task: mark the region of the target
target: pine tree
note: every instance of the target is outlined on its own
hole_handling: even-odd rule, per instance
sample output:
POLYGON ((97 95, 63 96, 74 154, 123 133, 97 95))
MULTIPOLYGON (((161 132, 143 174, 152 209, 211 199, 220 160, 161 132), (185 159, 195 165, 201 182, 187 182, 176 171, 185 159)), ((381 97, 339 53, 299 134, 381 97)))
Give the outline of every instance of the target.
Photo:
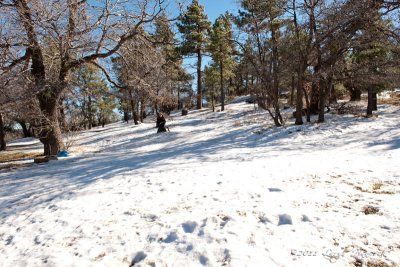
POLYGON ((227 12, 225 15, 222 15, 217 18, 213 26, 210 36, 210 50, 213 60, 218 67, 219 71, 220 84, 221 110, 222 112, 224 110, 225 100, 225 81, 233 76, 233 70, 235 61, 233 57, 234 49, 232 27, 230 16, 227 12))
POLYGON ((180 100, 180 92, 181 82, 187 79, 187 74, 182 66, 183 62, 182 57, 179 52, 177 45, 176 35, 166 15, 163 15, 155 20, 155 30, 153 36, 157 47, 161 50, 163 55, 165 59, 165 64, 164 68, 166 77, 166 81, 168 81, 168 86, 171 93, 171 98, 177 91, 177 99, 172 101, 176 103, 179 110, 181 105, 180 100))
POLYGON ((188 55, 197 54, 197 109, 202 109, 202 75, 201 71, 202 61, 202 55, 208 43, 208 32, 210 28, 210 23, 204 11, 204 7, 200 5, 198 0, 193 0, 191 4, 187 9, 185 13, 180 16, 180 21, 177 25, 181 34, 182 34, 183 42, 181 48, 181 53, 184 55, 188 55))
POLYGON ((160 48, 163 52, 167 63, 176 63, 180 60, 180 56, 178 53, 176 45, 177 41, 175 36, 175 32, 173 31, 172 26, 169 21, 166 15, 164 14, 155 20, 155 30, 152 36, 155 42, 156 46, 160 48))
POLYGON ((76 81, 77 85, 81 88, 82 92, 82 111, 87 121, 88 127, 90 129, 92 128, 95 122, 94 118, 97 112, 97 108, 96 101, 104 94, 108 91, 108 87, 104 80, 101 79, 101 75, 100 70, 92 65, 87 64, 81 67, 76 73, 76 81))

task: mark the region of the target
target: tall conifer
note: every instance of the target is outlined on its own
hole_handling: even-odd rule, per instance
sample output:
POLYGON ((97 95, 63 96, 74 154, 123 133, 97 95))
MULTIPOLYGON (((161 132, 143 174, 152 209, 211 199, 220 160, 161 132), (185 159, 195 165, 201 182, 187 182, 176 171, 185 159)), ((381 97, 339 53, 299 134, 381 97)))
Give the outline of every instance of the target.
POLYGON ((219 69, 219 79, 220 91, 221 111, 225 110, 224 109, 225 99, 225 81, 233 76, 234 59, 233 58, 234 49, 232 27, 230 16, 227 12, 225 15, 222 15, 217 18, 213 26, 210 36, 210 50, 213 60, 219 69))
POLYGON ((200 5, 198 0, 193 0, 191 4, 188 7, 186 12, 180 16, 180 21, 177 25, 179 30, 182 35, 183 40, 181 48, 182 55, 197 55, 197 109, 202 109, 202 74, 201 70, 202 62, 202 56, 204 52, 209 41, 208 38, 208 32, 210 28, 210 23, 204 11, 204 7, 200 5))

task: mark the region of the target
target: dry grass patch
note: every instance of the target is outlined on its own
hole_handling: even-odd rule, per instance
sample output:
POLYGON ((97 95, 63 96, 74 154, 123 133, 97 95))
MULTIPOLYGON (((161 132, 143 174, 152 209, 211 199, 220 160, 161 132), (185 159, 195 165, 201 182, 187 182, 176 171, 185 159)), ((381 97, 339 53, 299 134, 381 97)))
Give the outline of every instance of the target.
POLYGON ((364 192, 368 192, 368 190, 364 189, 363 188, 359 186, 355 186, 354 188, 359 191, 364 192))
POLYGON ((377 182, 372 185, 372 189, 371 190, 365 189, 360 186, 354 186, 354 190, 355 189, 364 193, 382 194, 387 194, 392 195, 390 194, 395 194, 394 192, 381 190, 381 189, 384 184, 381 182, 377 182))
POLYGON ((368 261, 367 263, 367 267, 394 267, 397 265, 390 265, 382 261, 368 261))
POLYGON ((0 153, 0 163, 15 161, 33 158, 44 155, 42 153, 32 152, 26 153, 28 152, 15 152, 9 151, 11 152, 5 151, 4 153, 0 153))
POLYGON ((26 153, 28 152, 3 151, 5 152, 0 153, 0 163, 2 163, 0 166, 0 170, 8 169, 12 169, 19 168, 25 166, 34 164, 33 163, 33 161, 29 163, 24 163, 16 162, 20 160, 33 159, 43 155, 42 153, 32 152, 26 153))
POLYGON ((388 104, 398 106, 400 106, 400 94, 398 93, 392 93, 390 98, 383 98, 378 100, 380 104, 388 104))
POLYGON ((383 183, 379 182, 377 182, 373 184, 372 189, 374 191, 380 190, 383 185, 383 183))

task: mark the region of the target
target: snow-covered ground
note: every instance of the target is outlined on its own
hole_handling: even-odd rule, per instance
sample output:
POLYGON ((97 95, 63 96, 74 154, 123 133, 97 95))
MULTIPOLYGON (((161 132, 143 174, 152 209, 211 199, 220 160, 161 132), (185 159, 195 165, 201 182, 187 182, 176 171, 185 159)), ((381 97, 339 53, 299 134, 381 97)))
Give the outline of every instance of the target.
POLYGON ((213 113, 206 110, 190 113, 187 117, 174 116, 168 120, 171 132, 156 135, 153 121, 139 125, 118 123, 84 132, 77 136, 74 155, 45 165, 35 165, 18 169, 0 170, 0 266, 282 266, 364 266, 375 263, 399 266, 400 258, 400 107, 380 106, 379 117, 367 119, 360 117, 327 115, 329 123, 295 126, 290 120, 284 128, 274 128, 266 112, 254 111, 253 105, 238 101, 223 112, 213 113))

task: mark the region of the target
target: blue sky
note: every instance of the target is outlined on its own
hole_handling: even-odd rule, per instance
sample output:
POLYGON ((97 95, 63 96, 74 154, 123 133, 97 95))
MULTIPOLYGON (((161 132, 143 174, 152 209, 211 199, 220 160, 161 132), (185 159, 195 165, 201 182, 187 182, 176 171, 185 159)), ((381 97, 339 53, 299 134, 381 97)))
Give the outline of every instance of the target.
POLYGON ((217 17, 221 14, 223 14, 227 11, 228 11, 232 13, 237 13, 238 5, 238 4, 234 3, 237 1, 235 0, 199 0, 199 2, 204 6, 208 17, 211 22, 214 22, 217 17))

